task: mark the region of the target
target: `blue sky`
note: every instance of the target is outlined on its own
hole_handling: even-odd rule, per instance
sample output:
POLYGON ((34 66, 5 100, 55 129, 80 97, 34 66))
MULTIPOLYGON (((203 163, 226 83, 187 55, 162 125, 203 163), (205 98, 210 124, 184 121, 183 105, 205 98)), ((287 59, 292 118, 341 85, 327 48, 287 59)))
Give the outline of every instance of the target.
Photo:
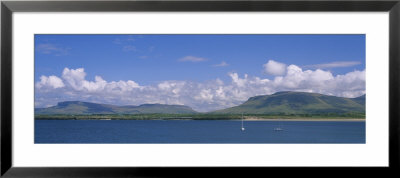
MULTIPOLYGON (((258 91, 253 94, 266 94, 280 90, 314 90, 316 84, 310 84, 308 89, 305 83, 310 83, 312 78, 306 79, 304 83, 293 86, 288 83, 278 86, 279 77, 285 77, 287 72, 293 69, 288 67, 292 65, 299 67, 303 71, 315 72, 319 75, 317 71, 327 72, 335 78, 357 71, 365 71, 365 35, 35 35, 35 82, 43 84, 39 86, 50 85, 46 87, 37 87, 36 98, 36 106, 54 105, 56 101, 66 99, 79 99, 76 95, 85 95, 88 101, 97 102, 106 102, 112 104, 141 104, 137 102, 122 101, 117 99, 103 100, 95 98, 99 91, 87 90, 71 85, 70 80, 62 73, 66 69, 83 69, 84 79, 80 78, 80 80, 96 82, 95 76, 99 76, 108 83, 122 81, 132 81, 142 87, 158 86, 165 81, 188 82, 192 85, 202 85, 218 79, 223 82, 225 86, 235 82, 232 74, 236 74, 239 78, 246 79, 245 74, 249 77, 246 86, 252 87, 249 81, 255 78, 273 80, 275 84, 269 83, 265 91, 258 91), (265 65, 271 60, 282 66, 283 73, 278 75, 268 70, 265 65), (41 77, 56 76, 51 81, 41 77), (58 82, 57 88, 54 82, 58 82)), ((208 98, 207 102, 198 100, 203 104, 190 103, 183 98, 172 101, 162 100, 167 96, 159 96, 160 98, 150 101, 171 104, 181 104, 190 105, 198 109, 209 103, 209 109, 218 105, 208 98)), ((340 96, 353 96, 365 93, 365 86, 363 91, 357 90, 356 94, 348 94, 352 91, 333 92, 320 89, 315 91, 340 96)), ((224 96, 236 101, 228 102, 224 107, 243 102, 233 96, 224 96)), ((211 98, 216 98, 217 88, 214 93, 211 98)), ((271 67, 276 68, 274 63, 269 63, 271 67)), ((136 94, 132 90, 129 96, 136 94)), ((328 77, 323 82, 333 79, 328 77)), ((208 89, 203 87, 199 92, 208 89)), ((179 97, 184 96, 178 93, 179 97)), ((192 102, 197 102, 194 98, 192 102)), ((184 90, 180 88, 180 92, 184 90)))
POLYGON ((56 52, 50 54, 35 52, 35 81, 42 75, 52 75, 59 74, 65 67, 74 68, 79 68, 83 67, 88 74, 87 78, 94 78, 94 75, 101 75, 106 80, 126 80, 131 79, 144 84, 166 80, 190 80, 203 81, 213 79, 217 77, 228 79, 226 73, 234 71, 241 74, 246 73, 250 75, 263 75, 263 71, 259 67, 270 59, 289 64, 294 64, 301 66, 320 64, 341 61, 358 61, 360 65, 328 69, 335 74, 342 74, 356 69, 361 70, 365 68, 365 35, 35 35, 35 46, 42 44, 51 44, 60 49, 64 49, 66 53, 56 52), (178 60, 186 56, 193 56, 207 59, 202 62, 182 62, 178 60), (219 64, 224 61, 230 65, 223 67, 213 67, 213 65, 219 64))

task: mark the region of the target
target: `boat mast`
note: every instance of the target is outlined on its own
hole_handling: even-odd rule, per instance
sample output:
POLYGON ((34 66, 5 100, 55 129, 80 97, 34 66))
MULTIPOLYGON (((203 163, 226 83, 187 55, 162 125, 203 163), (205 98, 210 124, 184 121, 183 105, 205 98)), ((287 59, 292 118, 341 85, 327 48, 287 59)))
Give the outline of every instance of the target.
POLYGON ((243 112, 242 115, 242 128, 244 128, 243 125, 243 112))

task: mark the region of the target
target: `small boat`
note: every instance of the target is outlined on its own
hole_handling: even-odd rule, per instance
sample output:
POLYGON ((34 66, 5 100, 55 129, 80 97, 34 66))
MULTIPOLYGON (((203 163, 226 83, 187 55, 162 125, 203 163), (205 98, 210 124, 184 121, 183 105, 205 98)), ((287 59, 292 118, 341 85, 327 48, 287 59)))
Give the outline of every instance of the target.
POLYGON ((283 127, 282 129, 279 125, 281 124, 278 124, 278 127, 274 128, 274 131, 283 131, 283 127))
POLYGON ((243 125, 243 112, 242 115, 241 122, 242 120, 241 130, 244 131, 245 129, 243 125))

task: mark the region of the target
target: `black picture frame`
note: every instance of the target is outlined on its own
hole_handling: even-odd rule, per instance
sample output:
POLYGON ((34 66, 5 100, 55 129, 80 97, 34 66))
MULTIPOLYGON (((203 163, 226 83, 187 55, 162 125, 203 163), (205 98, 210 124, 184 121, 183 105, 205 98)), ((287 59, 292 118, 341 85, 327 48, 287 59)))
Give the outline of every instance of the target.
POLYGON ((399 122, 400 110, 399 106, 400 96, 399 82, 400 78, 400 0, 394 0, 387 1, 373 0, 356 1, 350 0, 334 1, 330 0, 290 1, 266 0, 262 1, 1 1, 1 8, 1 123, 1 175, 7 177, 134 177, 145 177, 149 176, 158 177, 176 176, 186 174, 189 178, 193 175, 203 175, 208 177, 217 173, 241 174, 245 175, 257 173, 273 175, 272 172, 277 172, 281 175, 291 174, 295 171, 309 174, 312 168, 327 171, 331 175, 341 175, 340 171, 332 170, 337 168, 321 168, 297 167, 285 168, 271 167, 249 168, 251 169, 221 167, 195 168, 187 167, 183 168, 151 167, 142 168, 122 167, 88 167, 38 168, 29 168, 13 167, 12 162, 12 50, 12 24, 13 12, 86 12, 158 11, 162 12, 173 11, 179 12, 188 11, 201 11, 205 12, 226 11, 288 11, 303 12, 314 11, 377 12, 389 12, 389 109, 389 167, 371 167, 365 168, 361 167, 341 168, 347 171, 354 171, 367 173, 372 170, 387 171, 396 171, 399 167, 399 122))

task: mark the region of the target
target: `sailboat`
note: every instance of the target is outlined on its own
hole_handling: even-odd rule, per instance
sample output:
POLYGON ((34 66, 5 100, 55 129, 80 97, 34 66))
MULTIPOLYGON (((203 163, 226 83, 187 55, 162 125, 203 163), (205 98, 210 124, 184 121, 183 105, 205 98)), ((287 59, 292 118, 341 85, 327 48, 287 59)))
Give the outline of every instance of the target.
MULTIPOLYGON (((274 128, 274 131, 283 131, 283 128, 281 128, 279 125, 278 127, 274 128)), ((280 125, 280 124, 279 124, 280 125)))
POLYGON ((243 125, 243 112, 242 114, 241 123, 242 121, 241 125, 242 123, 241 127, 241 130, 244 131, 245 129, 243 125))

